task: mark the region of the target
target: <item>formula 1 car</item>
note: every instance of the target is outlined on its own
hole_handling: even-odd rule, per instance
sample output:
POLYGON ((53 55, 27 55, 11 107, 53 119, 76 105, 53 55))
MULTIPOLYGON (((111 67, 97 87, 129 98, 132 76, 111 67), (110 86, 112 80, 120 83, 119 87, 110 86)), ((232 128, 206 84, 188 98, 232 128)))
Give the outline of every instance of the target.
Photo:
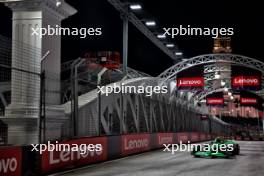
POLYGON ((227 151, 225 151, 213 150, 213 146, 214 145, 210 144, 210 148, 206 150, 205 149, 204 147, 197 146, 196 148, 192 150, 191 155, 193 155, 193 157, 197 157, 212 158, 228 158, 234 155, 231 152, 227 151))
POLYGON ((212 143, 219 144, 224 144, 229 145, 227 144, 232 145, 233 145, 233 150, 231 151, 233 155, 239 155, 240 151, 240 147, 238 143, 233 140, 225 140, 219 137, 216 138, 210 143, 214 144, 212 143))
POLYGON ((239 154, 239 146, 235 141, 231 140, 224 140, 221 138, 217 138, 205 146, 204 145, 206 144, 200 145, 202 146, 198 145, 192 149, 191 154, 192 155, 195 157, 215 158, 229 158, 235 155, 239 154))

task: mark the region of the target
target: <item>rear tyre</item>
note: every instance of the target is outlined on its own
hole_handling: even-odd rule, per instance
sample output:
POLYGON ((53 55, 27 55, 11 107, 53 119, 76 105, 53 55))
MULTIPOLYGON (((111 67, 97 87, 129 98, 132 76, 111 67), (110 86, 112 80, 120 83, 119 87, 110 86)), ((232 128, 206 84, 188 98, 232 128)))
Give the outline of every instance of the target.
POLYGON ((232 153, 230 152, 225 152, 225 156, 226 154, 225 158, 228 159, 232 156, 232 153))
POLYGON ((235 144, 235 152, 234 150, 235 155, 239 155, 240 153, 240 148, 239 144, 235 144))

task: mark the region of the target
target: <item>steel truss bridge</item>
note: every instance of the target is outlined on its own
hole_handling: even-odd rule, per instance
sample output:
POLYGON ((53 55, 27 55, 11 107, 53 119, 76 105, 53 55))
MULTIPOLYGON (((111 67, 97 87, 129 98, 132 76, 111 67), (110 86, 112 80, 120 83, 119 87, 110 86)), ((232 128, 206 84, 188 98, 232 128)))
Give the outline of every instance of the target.
MULTIPOLYGON (((81 95, 78 99, 78 132, 78 136, 97 135, 111 135, 127 133, 150 132, 167 132, 190 131, 212 132, 219 133, 229 133, 229 125, 213 117, 209 117, 209 120, 203 122, 198 116, 198 114, 208 114, 208 109, 204 106, 200 107, 196 104, 209 94, 216 92, 223 91, 223 87, 216 90, 211 87, 207 87, 204 92, 197 92, 193 91, 187 92, 180 92, 176 90, 175 83, 178 73, 191 67, 199 65, 204 65, 204 72, 209 73, 216 71, 230 71, 224 65, 220 67, 209 65, 215 63, 228 63, 234 65, 252 68, 260 71, 264 76, 264 63, 254 59, 244 56, 232 54, 210 54, 193 57, 178 63, 166 70, 157 77, 151 77, 145 74, 135 74, 114 83, 118 84, 138 86, 140 85, 147 86, 159 86, 166 85, 168 88, 168 94, 155 94, 149 97, 143 94, 126 94, 122 93, 118 94, 113 93, 107 96, 103 94, 99 96, 96 89, 81 95)), ((71 110, 71 103, 67 101, 64 105, 67 114, 70 118, 71 110)), ((209 82, 214 79, 209 76, 204 79, 209 82)), ((262 90, 254 93, 263 97, 262 90)), ((71 129, 70 122, 64 129, 71 129)), ((71 131, 66 131, 66 136, 71 131)), ((113 86, 113 83, 106 85, 113 86)), ((264 81, 262 76, 262 85, 264 81)))
MULTIPOLYGON (((216 90, 209 87, 202 92, 188 91, 190 92, 180 92, 176 90, 175 83, 178 73, 194 66, 200 65, 204 65, 204 73, 210 73, 214 71, 230 71, 223 66, 212 66, 213 63, 228 63, 239 66, 248 67, 262 72, 262 85, 264 82, 263 76, 264 68, 264 64, 258 60, 244 56, 232 54, 207 54, 190 58, 178 63, 166 70, 157 77, 153 77, 138 71, 132 69, 128 69, 128 75, 124 78, 110 83, 106 86, 113 86, 114 83, 122 85, 145 86, 159 86, 166 85, 168 88, 168 93, 164 94, 154 94, 149 97, 144 94, 132 94, 124 93, 116 94, 112 93, 107 96, 104 94, 97 94, 97 89, 90 90, 86 92, 81 92, 78 98, 78 117, 76 117, 77 127, 77 136, 86 136, 109 135, 144 132, 168 132, 191 131, 221 133, 231 133, 229 125, 215 117, 211 117, 207 120, 201 120, 198 114, 208 114, 208 109, 204 106, 197 106, 197 103, 213 92, 222 91, 222 87, 216 90)), ((66 138, 72 135, 73 122, 71 101, 67 101, 63 105, 69 120, 63 125, 62 135, 66 138)), ((0 94, 10 89, 7 83, 3 83, 6 85, 2 86, 0 94)), ((65 70, 69 69, 70 62, 62 65, 65 70)), ((263 98, 263 90, 255 93, 263 98)), ((204 79, 209 82, 214 78, 209 76, 204 79)), ((1 96, 2 103, 6 104, 7 100, 3 102, 3 96, 1 96)), ((122 70, 118 70, 114 72, 122 72, 122 70)), ((78 77, 78 79, 84 77, 78 77)), ((88 79, 87 81, 92 81, 88 79)))

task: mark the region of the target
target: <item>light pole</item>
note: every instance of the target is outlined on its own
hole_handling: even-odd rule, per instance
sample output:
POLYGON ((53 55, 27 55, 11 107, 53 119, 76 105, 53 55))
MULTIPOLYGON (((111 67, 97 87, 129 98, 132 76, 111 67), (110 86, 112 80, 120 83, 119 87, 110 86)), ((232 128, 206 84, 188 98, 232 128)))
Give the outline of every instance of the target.
MULTIPOLYGON (((128 18, 127 14, 123 14, 122 16, 123 22, 123 50, 122 54, 123 60, 123 75, 126 76, 127 74, 127 66, 128 50, 128 18)), ((129 10, 128 8, 127 6, 127 10, 129 10)))
MULTIPOLYGON (((120 124, 120 134, 121 136, 124 132, 124 97, 122 92, 122 88, 121 89, 120 94, 121 105, 121 109, 120 107, 121 112, 120 115, 121 113, 120 124)), ((128 76, 124 76, 121 81, 120 83, 120 87, 123 87, 122 86, 122 84, 125 80, 127 77, 128 76)))
POLYGON ((123 47, 122 51, 123 65, 122 64, 123 70, 123 75, 126 76, 127 74, 127 67, 128 51, 128 22, 129 14, 130 10, 135 11, 141 10, 142 8, 140 4, 132 4, 126 3, 125 6, 125 13, 121 14, 121 17, 123 21, 123 47))

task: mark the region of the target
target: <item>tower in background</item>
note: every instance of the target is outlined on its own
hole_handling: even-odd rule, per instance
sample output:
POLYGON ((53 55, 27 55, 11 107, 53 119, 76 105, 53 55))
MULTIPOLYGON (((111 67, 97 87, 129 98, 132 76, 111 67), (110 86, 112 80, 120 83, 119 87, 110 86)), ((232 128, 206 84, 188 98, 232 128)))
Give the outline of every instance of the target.
POLYGON ((229 37, 220 37, 215 39, 214 38, 214 42, 213 53, 230 53, 232 52, 231 45, 231 38, 229 37))

